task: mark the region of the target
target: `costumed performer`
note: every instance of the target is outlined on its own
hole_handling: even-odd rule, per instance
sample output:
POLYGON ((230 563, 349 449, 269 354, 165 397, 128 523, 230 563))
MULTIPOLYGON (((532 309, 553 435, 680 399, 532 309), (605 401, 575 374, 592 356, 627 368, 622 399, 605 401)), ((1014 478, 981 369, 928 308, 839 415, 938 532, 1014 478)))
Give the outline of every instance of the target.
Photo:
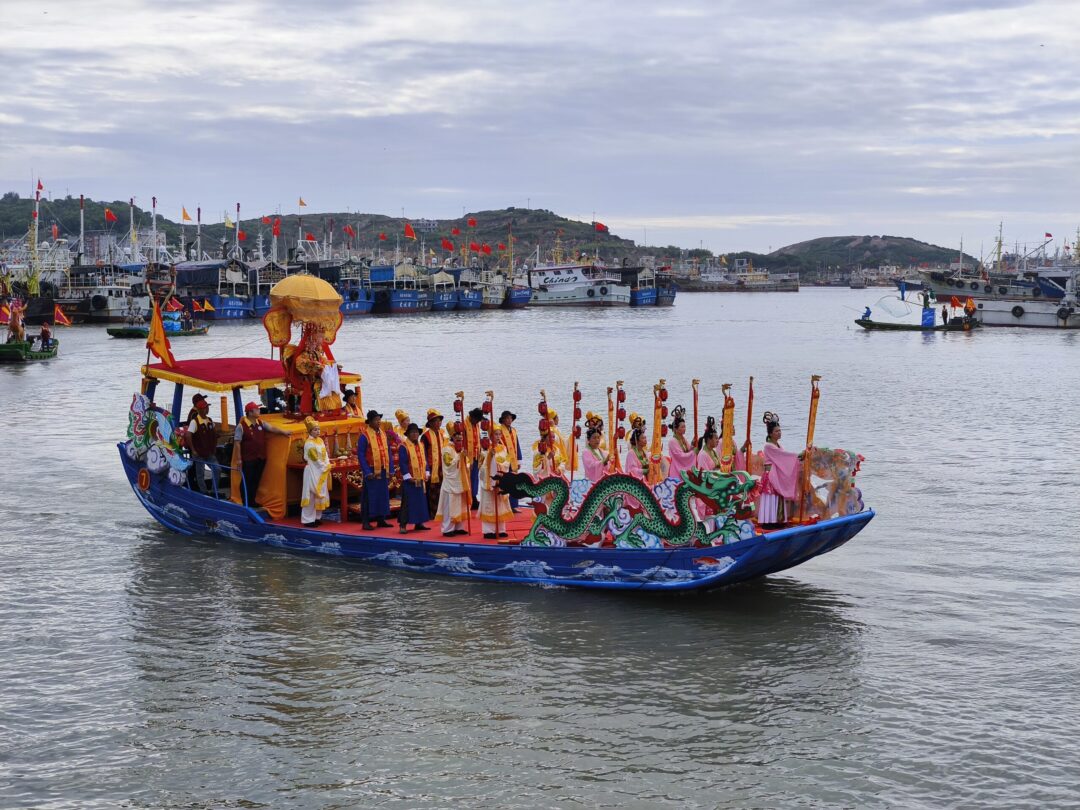
POLYGON ((429 514, 436 514, 439 506, 439 494, 442 478, 441 463, 442 451, 445 444, 445 435, 442 428, 444 417, 436 408, 429 408, 426 414, 426 425, 420 437, 420 441, 424 449, 428 467, 428 485, 427 490, 428 508, 429 514))
MULTIPOLYGON (((718 449, 720 438, 716 428, 715 419, 710 415, 706 420, 706 427, 697 445, 698 449, 696 460, 696 467, 703 472, 719 471, 722 466, 721 459, 718 449)), ((691 506, 699 520, 715 514, 715 510, 701 499, 695 497, 691 499, 691 506)))
MULTIPOLYGON (((502 438, 502 442, 510 465, 509 470, 515 472, 519 470, 522 453, 516 429, 512 426, 517 417, 510 410, 504 410, 500 416, 497 432, 502 438)), ((517 497, 510 497, 511 512, 517 512, 518 501, 517 497)))
POLYGON ((466 524, 468 520, 472 495, 469 488, 470 466, 466 455, 463 437, 457 429, 457 423, 453 422, 449 425, 450 440, 443 447, 441 457, 442 472, 439 504, 436 519, 441 520, 442 535, 446 537, 467 534, 466 524))
POLYGON ((301 524, 306 527, 315 527, 321 525, 321 512, 329 506, 329 481, 331 465, 318 422, 309 416, 305 420, 308 436, 303 449, 305 465, 303 476, 301 498, 301 524))
POLYGON ((495 476, 511 470, 511 458, 504 445, 502 431, 495 431, 492 435, 492 444, 483 460, 479 505, 483 535, 485 539, 496 539, 496 537, 507 537, 506 523, 511 511, 509 496, 497 490, 495 476))
POLYGON ((398 449, 398 468, 401 472, 402 482, 401 502, 398 513, 399 532, 408 533, 407 523, 412 523, 415 530, 427 530, 425 523, 430 517, 425 490, 425 480, 427 473, 427 466, 424 447, 419 441, 420 429, 417 424, 410 424, 406 429, 405 440, 398 449))
POLYGON ((612 471, 611 455, 602 448, 603 432, 601 428, 591 427, 586 434, 587 445, 582 456, 584 473, 585 477, 591 484, 595 484, 601 478, 612 471))
POLYGON ((361 518, 363 529, 371 529, 373 519, 380 528, 389 528, 387 520, 390 514, 389 480, 394 471, 393 459, 389 451, 386 436, 381 425, 382 414, 375 410, 368 410, 358 443, 357 450, 358 461, 364 477, 362 496, 361 518))
POLYGON ((554 409, 549 407, 547 417, 550 423, 550 431, 553 437, 553 445, 560 451, 563 458, 568 465, 570 455, 569 446, 559 427, 559 417, 558 412, 554 409))
POLYGON ((644 421, 640 420, 642 427, 635 429, 630 435, 629 446, 624 466, 624 470, 627 474, 644 482, 648 468, 648 453, 647 446, 648 438, 644 429, 644 421))
POLYGON ((479 506, 479 474, 482 456, 479 427, 484 418, 482 408, 477 407, 470 410, 468 416, 464 423, 463 453, 469 466, 470 493, 472 498, 471 509, 476 510, 479 506))
POLYGON ((355 390, 347 390, 344 396, 344 402, 345 416, 348 418, 363 418, 363 414, 358 403, 358 398, 355 390))
POLYGON ((687 427, 685 417, 685 408, 681 404, 672 411, 672 420, 670 424, 672 435, 667 444, 669 463, 667 477, 681 480, 681 472, 692 469, 695 465, 697 456, 697 451, 693 444, 685 435, 687 427))
POLYGON ((766 427, 766 442, 762 451, 764 466, 757 503, 757 519, 760 525, 781 525, 794 515, 802 455, 784 450, 779 444, 782 434, 778 415, 767 411, 762 417, 766 427))

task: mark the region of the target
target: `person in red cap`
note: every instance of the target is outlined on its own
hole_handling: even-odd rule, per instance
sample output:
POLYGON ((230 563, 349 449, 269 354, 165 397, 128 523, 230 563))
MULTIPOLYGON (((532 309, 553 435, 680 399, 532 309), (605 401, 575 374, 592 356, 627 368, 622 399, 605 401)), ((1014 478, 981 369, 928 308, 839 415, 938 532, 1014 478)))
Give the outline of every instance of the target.
POLYGON ((266 456, 266 444, 265 433, 269 432, 286 435, 287 431, 281 429, 260 419, 260 405, 256 402, 249 402, 245 407, 245 414, 236 427, 234 434, 234 446, 233 467, 239 465, 242 471, 246 497, 245 504, 252 508, 256 506, 256 495, 265 466, 266 456))
POLYGON ((209 402, 203 394, 197 392, 192 398, 192 407, 188 415, 187 439, 192 461, 191 474, 199 491, 204 494, 215 496, 215 487, 207 481, 206 474, 208 470, 212 477, 216 477, 216 471, 213 465, 216 464, 217 430, 215 423, 209 415, 209 402))

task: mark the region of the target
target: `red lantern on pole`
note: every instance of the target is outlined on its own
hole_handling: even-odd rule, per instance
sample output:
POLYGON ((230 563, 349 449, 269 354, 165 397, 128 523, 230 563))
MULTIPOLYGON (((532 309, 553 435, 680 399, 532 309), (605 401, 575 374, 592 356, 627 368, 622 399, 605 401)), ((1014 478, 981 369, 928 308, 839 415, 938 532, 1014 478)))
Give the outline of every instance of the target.
POLYGON ((581 426, 579 425, 575 425, 573 433, 574 437, 579 439, 582 435, 581 426))
POLYGON ((455 399, 453 407, 454 412, 459 413, 463 413, 463 401, 460 399, 455 399))
POLYGON ((539 430, 542 433, 547 433, 550 429, 550 424, 549 420, 545 418, 540 420, 538 424, 539 430))
POLYGON ((624 439, 626 435, 625 427, 620 425, 617 430, 617 435, 620 440, 624 439))
POLYGON ((546 401, 541 401, 538 405, 538 412, 540 416, 546 417, 548 412, 548 407, 546 401))
MULTIPOLYGON (((482 406, 482 412, 486 414, 492 414, 492 404, 490 400, 486 400, 482 406)), ((484 429, 490 429, 489 427, 484 429)))
POLYGON ((620 407, 617 412, 617 417, 619 421, 626 419, 627 414, 625 408, 620 407))
POLYGON ((625 391, 620 388, 617 392, 617 402, 621 404, 626 401, 626 395, 625 391))
POLYGON ((575 407, 573 411, 573 417, 574 421, 579 421, 582 417, 582 412, 579 407, 575 407))
POLYGON ((575 390, 573 393, 573 401, 576 403, 580 402, 582 398, 581 390, 575 390))

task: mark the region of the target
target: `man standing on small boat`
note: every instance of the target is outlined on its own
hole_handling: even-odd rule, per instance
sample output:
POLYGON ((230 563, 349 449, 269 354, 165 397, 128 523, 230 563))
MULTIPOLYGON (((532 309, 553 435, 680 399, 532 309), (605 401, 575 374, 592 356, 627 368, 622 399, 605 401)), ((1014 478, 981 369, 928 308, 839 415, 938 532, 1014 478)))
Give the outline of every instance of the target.
POLYGON ((371 529, 373 519, 379 528, 388 528, 390 524, 386 521, 390 514, 389 491, 389 480, 394 471, 393 461, 389 451, 386 437, 381 427, 381 414, 375 410, 369 410, 357 446, 358 461, 364 478, 362 497, 361 520, 364 529, 371 529))
POLYGON ((425 523, 430 517, 427 499, 425 495, 425 478, 427 474, 427 463, 423 443, 419 441, 420 435, 420 427, 414 423, 406 427, 405 440, 398 449, 398 467, 402 475, 402 493, 398 516, 399 532, 408 533, 407 523, 413 523, 415 530, 427 530, 425 523))
POLYGON ((245 415, 237 426, 234 435, 233 468, 239 466, 242 471, 246 495, 246 504, 253 509, 256 505, 256 495, 265 466, 266 456, 266 446, 265 431, 288 436, 287 432, 260 419, 260 405, 256 402, 249 402, 245 408, 245 415))
POLYGON ((442 426, 444 417, 437 409, 432 408, 427 411, 426 426, 421 436, 420 440, 425 452, 429 471, 427 494, 428 509, 430 514, 435 514, 438 509, 441 484, 441 463, 442 453, 445 442, 442 426))
POLYGON ((210 472, 212 477, 216 478, 216 471, 213 465, 216 461, 217 429, 213 420, 209 415, 209 402, 203 394, 197 392, 192 398, 193 406, 188 415, 188 444, 191 454, 192 465, 191 470, 199 491, 207 495, 214 496, 214 486, 206 481, 206 471, 210 472))
MULTIPOLYGON (((522 454, 517 432, 512 423, 516 420, 516 414, 504 409, 499 419, 498 435, 501 436, 502 442, 508 460, 510 472, 518 472, 522 454)), ((518 504, 517 498, 511 497, 509 501, 512 511, 516 512, 518 504)))

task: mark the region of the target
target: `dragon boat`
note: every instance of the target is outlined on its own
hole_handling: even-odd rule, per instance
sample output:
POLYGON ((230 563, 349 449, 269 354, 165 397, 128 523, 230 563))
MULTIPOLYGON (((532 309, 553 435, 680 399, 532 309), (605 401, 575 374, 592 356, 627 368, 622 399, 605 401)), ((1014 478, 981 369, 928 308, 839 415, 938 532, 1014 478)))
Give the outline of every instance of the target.
MULTIPOLYGON (((489 581, 620 590, 683 591, 712 589, 788 569, 842 546, 873 519, 853 481, 862 458, 851 452, 810 446, 804 455, 807 486, 798 505, 799 518, 781 526, 762 526, 755 521, 753 500, 759 479, 744 470, 718 471, 683 470, 677 477, 643 480, 616 470, 596 481, 504 471, 494 479, 501 492, 520 499, 521 509, 505 517, 505 537, 485 537, 475 515, 462 535, 443 536, 437 527, 402 535, 394 528, 365 528, 357 518, 356 449, 364 422, 335 407, 311 410, 325 398, 316 378, 301 360, 315 361, 332 343, 341 320, 335 304, 324 321, 315 306, 276 287, 271 292, 272 307, 264 320, 273 345, 282 349, 279 359, 245 357, 177 360, 170 357, 141 368, 141 384, 130 400, 128 437, 116 445, 122 466, 139 503, 164 527, 185 535, 212 536, 289 551, 359 561, 401 571, 489 581), (177 417, 191 391, 221 396, 218 461, 212 464, 211 491, 205 494, 191 484, 191 461, 184 447, 183 422, 177 417), (253 502, 248 502, 242 468, 229 460, 229 441, 243 413, 243 391, 258 393, 264 404, 261 420, 277 429, 266 434, 266 464, 253 502), (316 526, 301 524, 299 514, 306 418, 316 418, 331 459, 331 507, 316 526), (289 344, 291 326, 301 325, 300 343, 289 344)), ((622 437, 625 394, 621 386, 608 391, 612 443, 622 437)), ((483 399, 480 454, 495 452, 487 434, 493 429, 493 392, 483 399)), ((576 452, 581 395, 575 383, 571 456, 576 452)), ((653 389, 655 414, 666 413, 664 381, 653 389)), ((458 391, 451 402, 455 421, 465 418, 464 395, 458 391)), ((341 385, 354 384, 362 399, 359 374, 339 371, 341 385)), ((725 428, 730 427, 729 404, 734 405, 725 388, 725 428)), ((337 296, 312 283, 315 295, 337 296)), ((546 421, 546 395, 539 405, 542 423, 546 421)), ((816 377, 812 410, 816 412, 816 377)))

